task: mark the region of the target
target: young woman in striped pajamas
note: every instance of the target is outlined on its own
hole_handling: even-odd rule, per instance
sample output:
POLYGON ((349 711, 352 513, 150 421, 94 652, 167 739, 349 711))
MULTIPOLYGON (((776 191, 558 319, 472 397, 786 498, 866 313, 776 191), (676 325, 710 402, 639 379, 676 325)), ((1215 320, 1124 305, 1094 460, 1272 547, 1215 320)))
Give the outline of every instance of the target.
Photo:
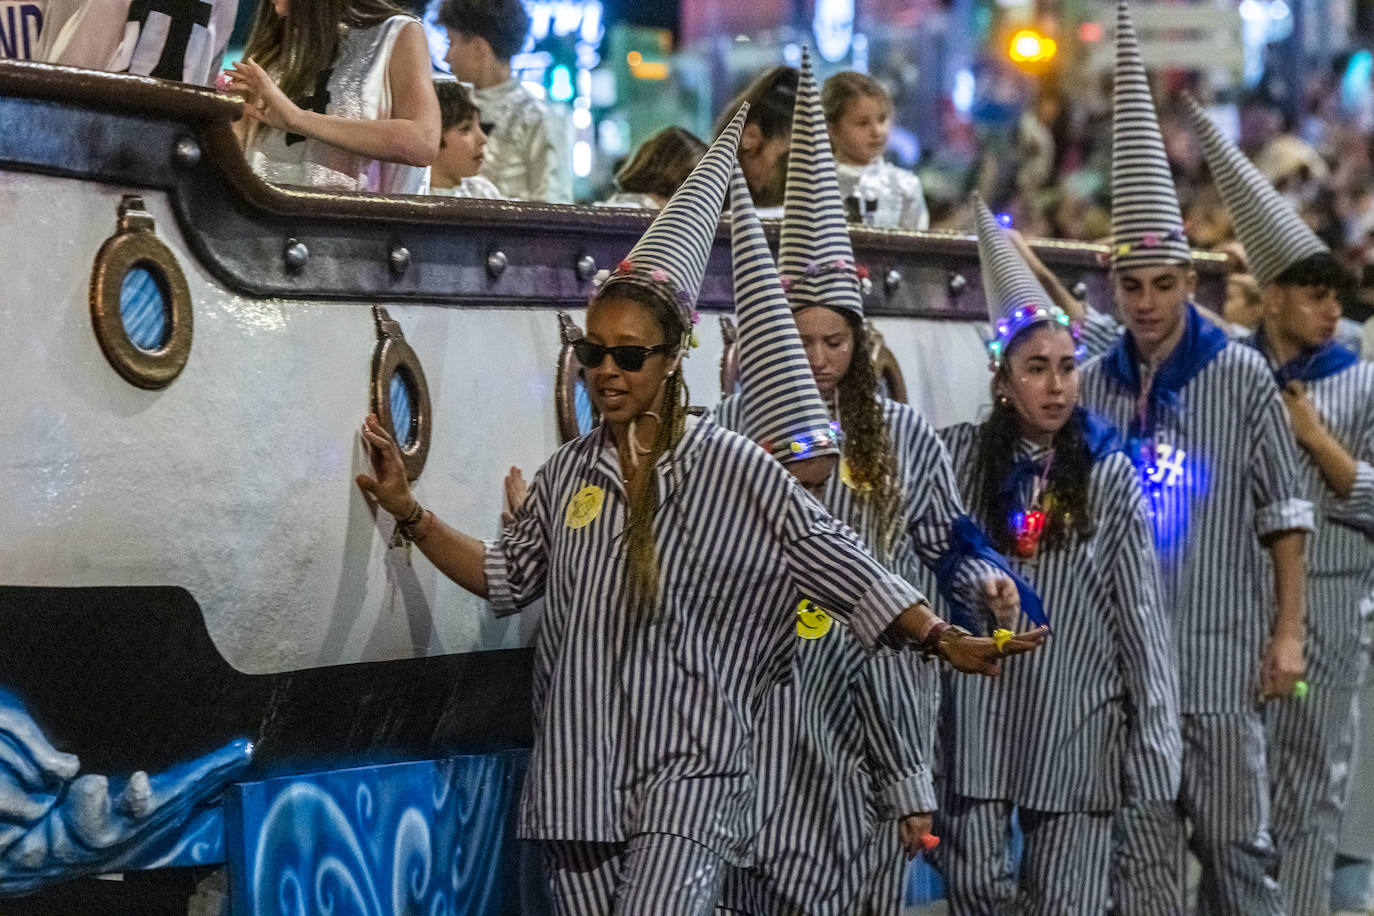
POLYGON ((1194 108, 1194 127, 1260 288, 1264 312, 1260 329, 1250 342, 1263 354, 1286 403, 1289 420, 1300 447, 1300 491, 1313 504, 1317 526, 1307 554, 1306 692, 1273 699, 1268 710, 1271 814, 1285 912, 1291 916, 1321 916, 1329 910, 1334 862, 1358 717, 1358 690, 1363 681, 1368 654, 1368 615, 1374 608, 1374 468, 1374 366, 1334 340, 1342 312, 1338 296, 1352 291, 1353 279, 1262 174, 1194 108))
MULTIPOLYGON (((791 469, 797 465, 780 430, 810 415, 799 403, 782 403, 776 373, 781 362, 781 336, 796 342, 793 386, 807 388, 825 427, 833 421, 843 440, 843 472, 818 476, 815 493, 834 516, 851 526, 887 566, 911 582, 923 562, 946 569, 943 585, 969 609, 1016 619, 1019 600, 1013 582, 985 559, 959 553, 951 531, 963 513, 946 452, 936 433, 909 407, 878 396, 874 369, 864 337, 862 302, 810 55, 804 55, 798 87, 780 252, 786 299, 779 289, 777 302, 789 333, 758 334, 751 271, 762 270, 755 246, 741 240, 755 215, 747 197, 732 195, 732 229, 736 236, 736 306, 740 330, 741 393, 725 399, 713 415, 718 423, 764 443, 791 469), (753 419, 764 402, 772 408, 765 423, 753 419)), ((773 691, 760 724, 760 831, 755 868, 729 882, 728 906, 755 915, 899 914, 908 862, 929 833, 935 801, 930 771, 938 685, 935 663, 905 654, 870 656, 843 625, 822 632, 799 626, 793 678, 773 691)))
MULTIPOLYGON (((398 528, 446 575, 506 615, 543 596, 546 608, 535 646, 535 741, 523 795, 518 833, 541 841, 559 914, 706 914, 715 908, 727 865, 748 863, 754 829, 753 717, 769 683, 786 669, 798 594, 812 598, 847 623, 865 646, 922 641, 965 670, 994 670, 1000 658, 991 641, 961 634, 936 618, 912 586, 878 566, 851 532, 832 519, 779 465, 748 440, 686 415, 680 365, 743 120, 742 111, 617 269, 601 284, 586 313, 587 337, 575 345, 603 424, 562 448, 534 474, 527 498, 499 539, 483 543, 440 522, 412 497, 394 440, 373 416, 363 426, 375 476, 360 476, 359 486, 399 520, 398 528)), ((1030 633, 1006 648, 1012 653, 1033 649, 1044 633, 1030 633)))
POLYGON ((1108 424, 1077 406, 1079 354, 1075 331, 1037 283, 981 200, 974 199, 985 291, 997 331, 991 345, 995 408, 983 424, 960 424, 941 431, 955 466, 961 493, 978 521, 1039 593, 1054 621, 1054 642, 1037 656, 1009 664, 999 680, 980 683, 952 677, 946 685, 941 737, 944 790, 937 821, 943 840, 939 853, 954 914, 1102 914, 1107 910, 1113 816, 1122 803, 1170 802, 1178 792, 1180 748, 1174 658, 1145 502, 1135 470, 1108 424), (1012 873, 1007 844, 1014 811, 1025 839, 1019 873, 1012 873))
MULTIPOLYGON (((1184 907, 1183 819, 1192 824, 1188 844, 1201 863, 1199 913, 1278 915, 1282 910, 1271 827, 1263 701, 1291 694, 1304 674, 1305 542, 1313 514, 1297 480, 1297 449, 1277 388, 1262 357, 1205 320, 1190 301, 1196 278, 1146 76, 1125 0, 1119 0, 1113 135, 1113 281, 1125 332, 1110 317, 1089 308, 1083 343, 1109 348, 1081 372, 1081 402, 1123 431, 1146 493, 1160 562, 1165 607, 1171 609, 1179 663, 1182 772, 1178 805, 1127 805, 1119 814, 1111 887, 1115 910, 1121 914, 1176 914, 1184 907)), ((1068 306, 1073 299, 1054 281, 1055 301, 1068 306)))

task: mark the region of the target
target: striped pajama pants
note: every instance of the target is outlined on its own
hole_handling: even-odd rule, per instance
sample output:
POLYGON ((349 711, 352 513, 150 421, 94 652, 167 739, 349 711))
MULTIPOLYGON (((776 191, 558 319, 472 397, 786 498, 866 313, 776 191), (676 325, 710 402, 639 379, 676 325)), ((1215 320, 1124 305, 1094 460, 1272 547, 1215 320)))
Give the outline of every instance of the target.
POLYGON ((1304 699, 1288 698, 1271 701, 1267 710, 1271 779, 1272 829, 1279 856, 1279 880, 1287 916, 1322 916, 1328 912, 1334 863, 1347 789, 1358 717, 1357 689, 1314 685, 1304 699))
POLYGON ((1259 711, 1239 714, 1186 714, 1179 716, 1183 742, 1182 776, 1179 805, 1157 804, 1124 807, 1118 814, 1112 868, 1113 911, 1123 916, 1172 916, 1184 912, 1185 864, 1182 818, 1192 821, 1188 845, 1203 866, 1197 911, 1200 916, 1282 916, 1282 902, 1274 874, 1277 859, 1269 828, 1269 790, 1265 748, 1265 727, 1259 711))
POLYGON ((951 913, 955 916, 1001 916, 1014 912, 1022 916, 1095 916, 1106 912, 1113 822, 1111 812, 1041 812, 1019 807, 1017 814, 1025 842, 1019 872, 1013 873, 1009 847, 1012 802, 953 796, 936 816, 941 843, 936 857, 946 880, 951 913))
POLYGON ((543 843, 554 916, 707 916, 714 913, 728 867, 720 856, 699 843, 680 836, 650 833, 633 836, 626 844, 551 840, 543 843))

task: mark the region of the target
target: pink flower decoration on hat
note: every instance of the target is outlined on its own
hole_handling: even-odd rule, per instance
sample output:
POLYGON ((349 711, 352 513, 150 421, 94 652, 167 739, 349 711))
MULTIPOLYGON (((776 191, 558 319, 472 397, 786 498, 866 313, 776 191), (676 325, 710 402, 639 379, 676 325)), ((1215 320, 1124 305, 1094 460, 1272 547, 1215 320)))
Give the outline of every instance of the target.
POLYGON ((1159 233, 1155 232, 1147 232, 1142 237, 1141 243, 1143 247, 1150 248, 1158 248, 1161 242, 1161 237, 1159 233))
POLYGON ((700 317, 699 313, 694 307, 690 313, 690 318, 691 324, 695 325, 699 323, 700 317))
POLYGON ((669 280, 667 272, 660 268, 655 268, 650 273, 650 278, 656 282, 665 283, 669 280))
POLYGON ((792 286, 792 278, 789 276, 784 276, 780 278, 780 284, 785 292, 792 286))

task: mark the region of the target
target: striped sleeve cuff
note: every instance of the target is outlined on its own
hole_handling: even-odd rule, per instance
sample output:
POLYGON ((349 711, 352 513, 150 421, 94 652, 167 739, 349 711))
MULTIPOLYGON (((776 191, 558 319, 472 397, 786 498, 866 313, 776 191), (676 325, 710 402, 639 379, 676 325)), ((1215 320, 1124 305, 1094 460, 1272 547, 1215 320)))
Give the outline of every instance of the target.
POLYGON ((1367 533, 1374 533, 1374 467, 1364 461, 1357 461, 1355 482, 1350 494, 1343 499, 1330 494, 1325 503, 1327 514, 1331 519, 1367 533))
POLYGON ((932 777, 928 768, 922 767, 895 783, 881 788, 876 792, 880 818, 884 820, 896 820, 908 815, 933 812, 938 808, 932 777))
POLYGON ((1082 323, 1080 342, 1085 348, 1088 357, 1098 356, 1108 351, 1116 344, 1122 333, 1122 327, 1115 318, 1094 308, 1089 304, 1085 304, 1086 315, 1082 323))
POLYGON ((484 541, 484 570, 487 584, 488 600, 495 616, 507 616, 518 612, 520 608, 516 605, 512 586, 509 578, 506 554, 500 540, 484 541))
POLYGON ((1310 502, 1294 497, 1277 501, 1261 508, 1256 513, 1254 523, 1256 534, 1262 538, 1274 533, 1287 530, 1302 530, 1310 532, 1314 529, 1314 521, 1313 508, 1310 502))
POLYGON ((884 634, 899 615, 908 607, 926 601, 925 597, 907 581, 894 574, 886 573, 874 581, 854 608, 848 623, 852 632, 864 646, 871 650, 883 643, 884 634))

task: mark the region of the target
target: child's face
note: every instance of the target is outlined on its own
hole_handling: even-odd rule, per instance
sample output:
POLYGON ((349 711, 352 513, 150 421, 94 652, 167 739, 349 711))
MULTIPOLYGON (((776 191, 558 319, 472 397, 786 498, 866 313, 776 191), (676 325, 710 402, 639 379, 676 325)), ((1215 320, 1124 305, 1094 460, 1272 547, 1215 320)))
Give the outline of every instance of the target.
POLYGON ((441 137, 441 146, 433 166, 435 171, 456 183, 463 178, 475 176, 483 164, 484 152, 487 139, 477 119, 473 117, 444 131, 441 137))
POLYGON ((879 159, 886 150, 891 127, 891 107, 885 99, 864 95, 856 95, 847 102, 839 119, 830 125, 831 140, 837 158, 842 162, 854 165, 865 165, 879 159))

